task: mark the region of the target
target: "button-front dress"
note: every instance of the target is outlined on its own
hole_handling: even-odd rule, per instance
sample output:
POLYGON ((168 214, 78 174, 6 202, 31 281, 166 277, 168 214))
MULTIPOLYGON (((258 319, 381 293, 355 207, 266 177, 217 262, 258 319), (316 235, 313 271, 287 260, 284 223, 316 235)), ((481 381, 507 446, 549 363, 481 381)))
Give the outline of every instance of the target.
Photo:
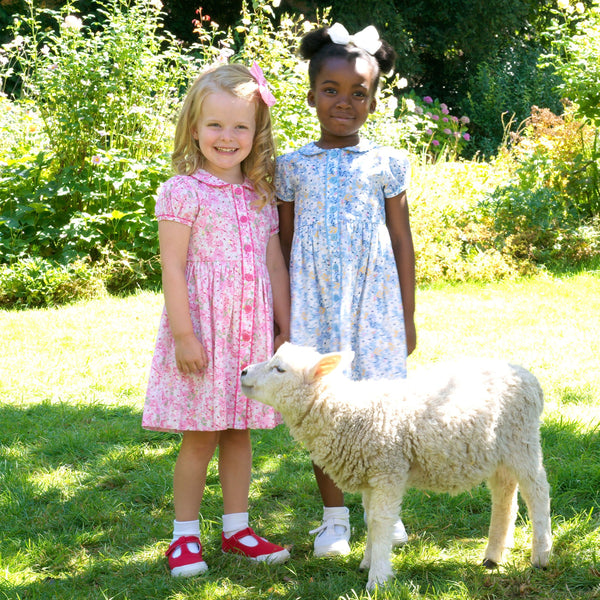
POLYGON ((401 294, 397 268, 387 227, 385 207, 386 199, 398 196, 408 187, 409 161, 406 154, 389 147, 380 147, 368 141, 362 141, 355 147, 323 149, 311 143, 278 159, 276 175, 277 196, 282 201, 293 201, 295 205, 294 233, 290 262, 291 294, 291 342, 311 346, 322 352, 353 349, 355 355, 350 375, 355 379, 406 377, 406 339, 401 294))
POLYGON ((281 422, 280 415, 270 407, 245 397, 240 390, 240 373, 246 365, 268 359, 273 354, 273 316, 272 293, 266 262, 266 249, 270 237, 278 233, 278 216, 275 204, 267 204, 261 211, 253 204, 257 196, 249 180, 240 185, 229 184, 203 170, 199 170, 191 176, 176 175, 160 187, 155 212, 157 219, 179 222, 191 228, 186 270, 191 315, 194 331, 207 351, 209 364, 201 374, 182 374, 176 366, 174 341, 169 325, 166 310, 162 312, 151 368, 142 422, 143 428, 162 431, 213 431, 229 429, 271 428, 281 422))

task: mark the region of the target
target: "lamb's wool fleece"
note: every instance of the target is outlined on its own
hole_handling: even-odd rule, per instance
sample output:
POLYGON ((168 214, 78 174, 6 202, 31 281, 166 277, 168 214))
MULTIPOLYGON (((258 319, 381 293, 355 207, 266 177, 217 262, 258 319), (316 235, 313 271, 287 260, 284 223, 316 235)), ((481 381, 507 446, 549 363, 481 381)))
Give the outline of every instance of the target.
POLYGON ((362 492, 367 515, 367 545, 362 567, 370 567, 368 589, 384 582, 392 575, 390 558, 392 525, 397 517, 403 494, 409 486, 439 492, 459 493, 487 480, 492 493, 492 513, 489 540, 484 563, 491 567, 500 562, 503 549, 510 544, 516 516, 517 482, 528 506, 533 526, 532 562, 541 568, 547 564, 551 546, 549 491, 542 460, 538 422, 543 409, 543 394, 537 379, 522 367, 495 360, 471 360, 440 364, 403 380, 349 381, 336 367, 349 356, 339 353, 322 355, 308 348, 284 344, 271 360, 246 368, 241 377, 243 393, 280 411, 293 437, 305 445, 314 461, 345 491, 362 492))

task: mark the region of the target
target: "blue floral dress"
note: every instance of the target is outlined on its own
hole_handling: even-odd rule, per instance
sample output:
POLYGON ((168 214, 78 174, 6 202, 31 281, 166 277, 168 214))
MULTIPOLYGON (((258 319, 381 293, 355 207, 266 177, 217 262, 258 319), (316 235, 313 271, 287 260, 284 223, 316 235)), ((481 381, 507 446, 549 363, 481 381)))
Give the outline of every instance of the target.
POLYGON ((291 318, 291 342, 313 347, 322 352, 352 349, 355 353, 351 374, 354 379, 406 377, 406 340, 400 287, 396 264, 386 223, 385 200, 399 195, 408 187, 409 161, 406 154, 389 147, 380 147, 368 141, 361 141, 357 146, 325 150, 311 143, 278 159, 276 177, 277 196, 280 200, 295 203, 295 221, 290 263, 292 305, 291 318))

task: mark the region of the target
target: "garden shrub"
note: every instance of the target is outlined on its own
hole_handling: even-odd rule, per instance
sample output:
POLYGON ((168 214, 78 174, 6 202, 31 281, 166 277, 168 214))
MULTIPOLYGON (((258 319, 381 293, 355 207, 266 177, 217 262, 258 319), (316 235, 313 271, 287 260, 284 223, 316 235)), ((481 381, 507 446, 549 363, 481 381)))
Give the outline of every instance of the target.
POLYGON ((479 211, 483 218, 496 232, 497 245, 507 251, 517 260, 530 260, 535 263, 553 267, 564 265, 593 264, 600 254, 600 232, 598 225, 600 214, 598 203, 597 155, 598 130, 575 119, 573 107, 568 104, 563 116, 555 115, 549 110, 535 107, 520 134, 514 137, 510 152, 504 159, 513 163, 513 176, 479 204, 479 211))
POLYGON ((0 265, 0 308, 30 308, 54 306, 70 302, 75 298, 80 299, 92 298, 105 293, 105 287, 101 274, 82 261, 75 261, 66 266, 54 264, 42 258, 30 258, 8 265, 0 265))
POLYGON ((2 96, 2 104, 11 108, 10 114, 35 115, 30 122, 38 128, 35 139, 19 131, 20 124, 3 117, 1 138, 11 138, 8 151, 0 155, 3 168, 0 178, 0 241, 3 262, 10 264, 28 257, 41 257, 59 267, 78 261, 92 265, 101 260, 120 265, 134 254, 137 260, 151 266, 144 279, 158 281, 158 270, 152 258, 157 254, 156 225, 153 217, 154 195, 159 184, 171 175, 170 154, 173 125, 182 92, 208 59, 217 53, 212 44, 200 45, 187 54, 173 37, 162 28, 160 1, 108 0, 97 3, 97 12, 78 17, 71 2, 58 11, 36 8, 31 0, 27 0, 29 13, 14 21, 14 40, 3 47, 0 58, 8 66, 1 78, 19 75, 21 96, 14 101, 2 96), (54 20, 55 27, 41 29, 42 18, 54 20))
POLYGON ((471 119, 471 132, 475 142, 466 149, 469 157, 476 152, 489 158, 497 153, 507 134, 516 131, 524 120, 530 116, 532 105, 544 106, 555 112, 561 112, 560 96, 555 88, 561 80, 551 66, 539 67, 538 61, 543 49, 539 44, 528 42, 516 43, 509 48, 501 49, 495 57, 491 57, 477 66, 475 72, 470 76, 466 95, 461 101, 461 106, 471 119))

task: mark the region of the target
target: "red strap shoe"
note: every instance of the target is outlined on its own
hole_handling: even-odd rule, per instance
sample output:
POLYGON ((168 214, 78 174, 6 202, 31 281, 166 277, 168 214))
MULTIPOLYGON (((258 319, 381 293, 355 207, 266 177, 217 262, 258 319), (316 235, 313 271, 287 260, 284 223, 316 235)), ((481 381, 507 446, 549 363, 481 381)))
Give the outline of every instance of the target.
POLYGON ((265 539, 256 535, 252 529, 249 527, 238 532, 227 538, 222 533, 222 551, 225 553, 239 554, 255 562, 266 562, 272 564, 277 564, 285 562, 290 556, 289 551, 284 548, 269 542, 265 539), (257 545, 253 546, 247 546, 239 541, 248 535, 256 540, 257 545))
POLYGON ((171 544, 165 554, 168 558, 169 567, 171 571, 171 576, 178 576, 189 577, 206 572, 208 568, 206 563, 202 560, 202 548, 198 536, 181 536, 171 544), (191 551, 189 545, 197 543, 198 552, 191 551))

